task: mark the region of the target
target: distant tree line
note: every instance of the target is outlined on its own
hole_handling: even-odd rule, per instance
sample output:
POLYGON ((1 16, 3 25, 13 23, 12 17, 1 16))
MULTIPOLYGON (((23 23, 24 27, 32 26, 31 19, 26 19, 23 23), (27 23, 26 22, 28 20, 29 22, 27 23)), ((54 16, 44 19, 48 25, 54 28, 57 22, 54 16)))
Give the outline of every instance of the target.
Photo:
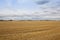
MULTIPOLYGON (((59 21, 57 20, 17 20, 20 21, 59 21)), ((16 21, 14 20, 0 20, 1 21, 16 21)))
POLYGON ((14 21, 12 20, 0 20, 1 21, 14 21))

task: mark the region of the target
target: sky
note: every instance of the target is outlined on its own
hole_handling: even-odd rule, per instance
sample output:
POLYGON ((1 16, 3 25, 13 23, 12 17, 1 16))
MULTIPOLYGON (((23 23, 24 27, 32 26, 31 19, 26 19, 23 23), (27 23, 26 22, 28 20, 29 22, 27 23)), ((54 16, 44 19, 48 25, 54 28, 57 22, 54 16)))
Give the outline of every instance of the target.
POLYGON ((11 20, 9 19, 16 20, 60 20, 60 0, 0 0, 0 20, 11 20))

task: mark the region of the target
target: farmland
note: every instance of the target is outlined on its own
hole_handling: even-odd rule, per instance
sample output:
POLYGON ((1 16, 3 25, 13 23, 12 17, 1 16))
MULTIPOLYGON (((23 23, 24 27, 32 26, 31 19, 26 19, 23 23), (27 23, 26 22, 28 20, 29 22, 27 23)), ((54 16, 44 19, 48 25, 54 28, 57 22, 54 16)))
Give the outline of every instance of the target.
POLYGON ((0 40, 60 40, 60 21, 0 21, 0 40))

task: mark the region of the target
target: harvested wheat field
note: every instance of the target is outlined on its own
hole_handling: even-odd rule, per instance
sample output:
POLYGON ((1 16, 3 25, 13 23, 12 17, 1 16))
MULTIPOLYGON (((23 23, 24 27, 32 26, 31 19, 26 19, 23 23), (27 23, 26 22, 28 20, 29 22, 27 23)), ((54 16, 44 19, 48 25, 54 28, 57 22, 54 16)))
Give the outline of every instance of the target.
POLYGON ((0 40, 60 40, 60 21, 0 21, 0 40))

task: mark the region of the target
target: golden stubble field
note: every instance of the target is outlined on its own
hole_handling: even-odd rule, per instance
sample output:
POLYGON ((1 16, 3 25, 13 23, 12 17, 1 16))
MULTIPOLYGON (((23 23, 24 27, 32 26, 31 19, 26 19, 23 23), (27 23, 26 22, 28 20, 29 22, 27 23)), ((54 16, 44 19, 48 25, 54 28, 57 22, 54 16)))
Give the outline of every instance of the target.
POLYGON ((0 21, 0 40, 60 40, 60 21, 0 21))

